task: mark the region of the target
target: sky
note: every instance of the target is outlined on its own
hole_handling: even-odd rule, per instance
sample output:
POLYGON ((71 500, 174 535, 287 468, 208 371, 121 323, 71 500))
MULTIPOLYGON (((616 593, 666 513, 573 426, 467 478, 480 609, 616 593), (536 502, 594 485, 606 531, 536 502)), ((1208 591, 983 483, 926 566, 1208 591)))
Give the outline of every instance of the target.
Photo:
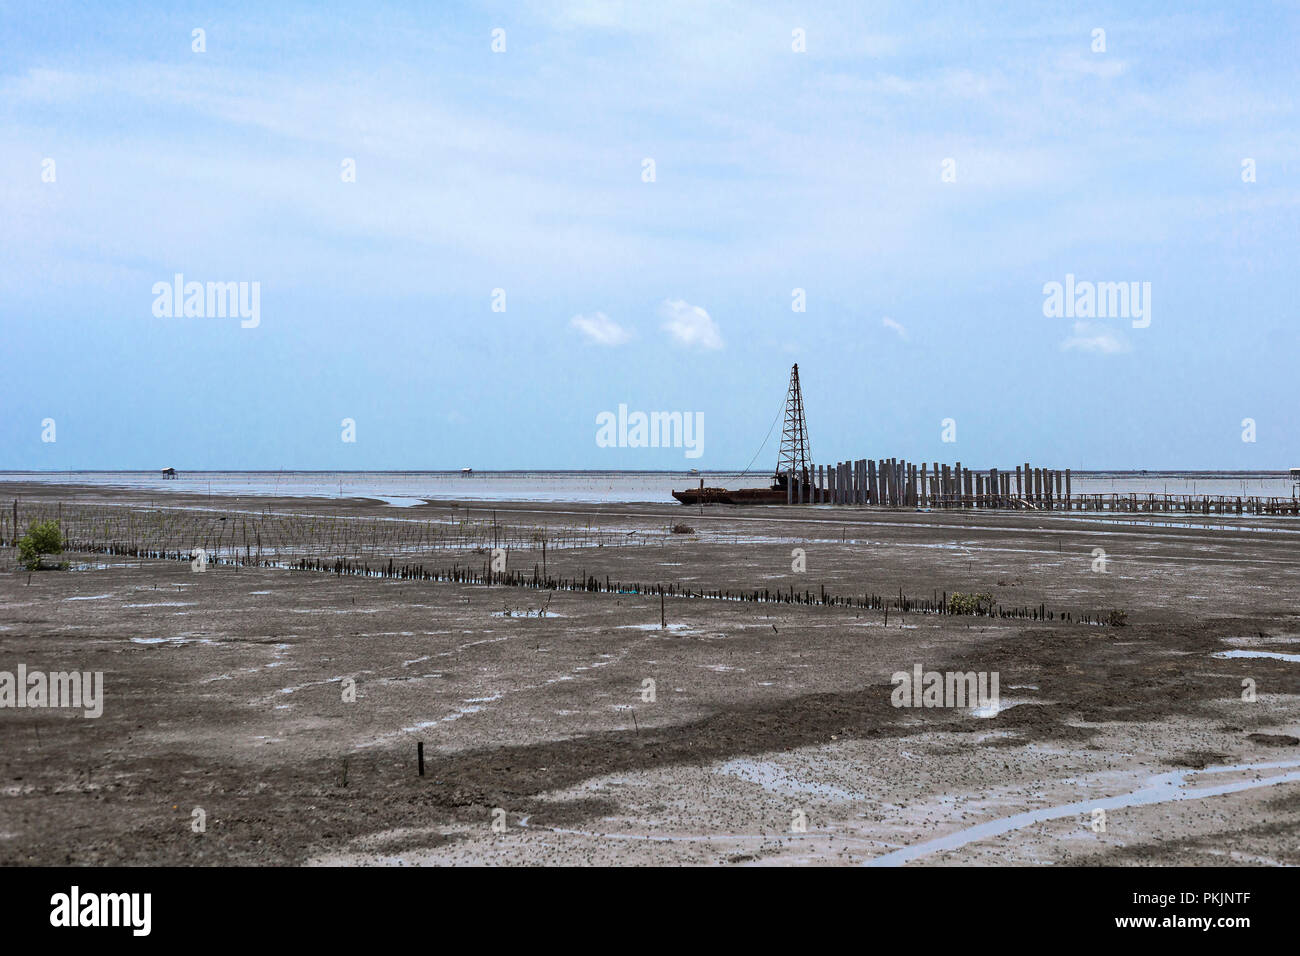
POLYGON ((789 368, 799 362, 814 460, 891 457, 1005 468, 1024 461, 1080 469, 1283 469, 1300 464, 1297 286, 1300 214, 1300 4, 1280 3, 725 3, 177 4, 4 2, 0 22, 0 469, 720 469, 774 466, 789 368), (619 410, 681 412, 703 421, 702 453, 597 442, 597 418, 619 410), (1146 314, 1051 314, 1049 287, 1124 282, 1146 314), (205 294, 171 315, 175 275, 190 283, 245 283, 248 318, 209 309, 205 294))

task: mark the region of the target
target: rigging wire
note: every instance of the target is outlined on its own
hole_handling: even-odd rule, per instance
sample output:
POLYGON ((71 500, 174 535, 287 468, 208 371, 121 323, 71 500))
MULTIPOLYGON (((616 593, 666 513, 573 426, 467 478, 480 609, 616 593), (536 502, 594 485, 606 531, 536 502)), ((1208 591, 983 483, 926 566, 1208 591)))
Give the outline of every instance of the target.
POLYGON ((771 436, 777 422, 781 417, 785 409, 786 402, 783 400, 781 408, 774 419, 762 444, 749 463, 739 477, 743 477, 747 474, 759 455, 761 454, 771 436))

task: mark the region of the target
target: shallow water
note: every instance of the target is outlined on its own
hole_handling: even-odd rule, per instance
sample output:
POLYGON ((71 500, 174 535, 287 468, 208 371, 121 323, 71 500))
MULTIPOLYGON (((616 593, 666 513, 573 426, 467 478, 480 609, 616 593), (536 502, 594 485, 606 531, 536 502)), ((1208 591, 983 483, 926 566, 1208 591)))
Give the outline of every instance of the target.
MULTIPOLYGON (((466 476, 458 472, 241 472, 237 471, 183 472, 175 479, 164 479, 154 471, 73 471, 65 472, 0 472, 0 480, 77 484, 190 494, 315 497, 328 498, 369 498, 400 507, 421 504, 424 500, 509 501, 619 503, 671 501, 670 491, 697 487, 702 477, 707 486, 762 488, 769 485, 767 474, 721 471, 692 476, 686 472, 516 471, 479 472, 466 476)), ((1098 472, 1073 474, 1072 494, 1177 494, 1291 497, 1293 484, 1285 471, 1244 473, 1098 472)))
POLYGON ((1211 655, 1216 658, 1226 659, 1241 658, 1258 658, 1273 659, 1296 663, 1300 663, 1300 654, 1290 654, 1278 652, 1258 650, 1239 650, 1222 651, 1211 655))
POLYGON ((1065 817, 1086 815, 1097 809, 1108 810, 1175 801, 1199 799, 1300 780, 1300 771, 1206 787, 1187 787, 1188 781, 1219 774, 1300 768, 1300 760, 1209 767, 1199 770, 1182 770, 1152 776, 1141 789, 1119 796, 1086 800, 1019 813, 966 828, 945 836, 906 847, 869 860, 864 866, 897 866, 936 852, 953 849, 981 840, 1000 835, 1038 823, 1065 817))

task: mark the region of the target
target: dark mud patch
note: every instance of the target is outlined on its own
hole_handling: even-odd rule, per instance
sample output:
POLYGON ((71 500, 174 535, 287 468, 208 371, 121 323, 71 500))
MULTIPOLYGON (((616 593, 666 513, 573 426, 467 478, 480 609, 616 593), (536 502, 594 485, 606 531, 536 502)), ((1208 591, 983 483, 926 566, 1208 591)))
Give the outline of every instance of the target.
POLYGON ((1227 754, 1208 751, 1189 751, 1182 754, 1162 760, 1162 764, 1173 767, 1188 768, 1200 770, 1212 765, 1228 764, 1233 762, 1234 758, 1227 754))
POLYGON ((1252 733, 1246 736, 1251 742, 1262 746, 1279 747, 1291 747, 1300 745, 1300 739, 1295 736, 1282 734, 1252 733))

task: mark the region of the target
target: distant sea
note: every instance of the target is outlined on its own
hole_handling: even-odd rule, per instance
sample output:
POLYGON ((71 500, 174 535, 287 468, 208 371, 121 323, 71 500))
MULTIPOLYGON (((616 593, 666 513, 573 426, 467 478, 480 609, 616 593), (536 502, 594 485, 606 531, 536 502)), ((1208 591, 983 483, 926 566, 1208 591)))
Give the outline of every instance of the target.
MULTIPOLYGON (((396 506, 415 505, 427 500, 613 503, 671 502, 671 490, 698 486, 701 477, 709 487, 765 487, 770 481, 764 473, 706 472, 694 475, 683 472, 575 471, 485 471, 466 476, 458 472, 370 472, 242 471, 180 472, 176 480, 163 479, 159 472, 126 471, 0 472, 0 481, 42 482, 222 496, 276 496, 377 499, 396 506)), ((1109 471, 1103 472, 1072 472, 1073 493, 1159 493, 1291 497, 1293 485, 1287 472, 1162 472, 1109 471)))

